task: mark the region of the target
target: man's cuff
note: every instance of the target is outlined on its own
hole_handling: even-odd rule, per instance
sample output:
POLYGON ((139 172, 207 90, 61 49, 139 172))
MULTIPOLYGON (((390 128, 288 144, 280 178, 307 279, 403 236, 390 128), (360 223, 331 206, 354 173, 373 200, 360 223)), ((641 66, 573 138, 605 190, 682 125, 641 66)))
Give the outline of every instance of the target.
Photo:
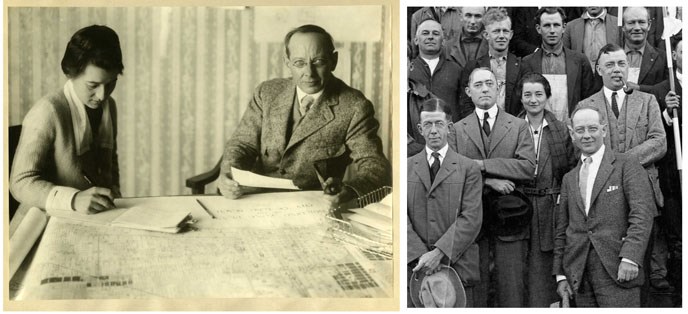
POLYGON ((567 279, 566 276, 562 275, 556 275, 556 279, 557 283, 563 280, 566 280, 567 279))
POLYGON ((668 126, 672 126, 672 119, 670 115, 669 114, 667 109, 665 109, 662 113, 663 118, 664 116, 665 121, 668 126))
POLYGON ((622 258, 621 260, 622 262, 626 262, 635 266, 638 267, 638 264, 626 258, 622 258))
POLYGON ((63 186, 55 186, 50 192, 47 198, 45 206, 47 212, 49 213, 56 210, 69 211, 75 210, 72 207, 72 201, 74 197, 80 190, 74 188, 63 186))

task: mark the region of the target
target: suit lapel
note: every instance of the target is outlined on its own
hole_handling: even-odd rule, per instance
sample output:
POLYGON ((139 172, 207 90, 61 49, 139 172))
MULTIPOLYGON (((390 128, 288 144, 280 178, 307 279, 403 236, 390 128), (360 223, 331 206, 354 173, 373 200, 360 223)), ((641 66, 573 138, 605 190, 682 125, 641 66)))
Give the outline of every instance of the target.
POLYGON ((578 165, 571 171, 574 171, 573 182, 571 182, 571 186, 574 186, 573 190, 576 191, 569 197, 573 197, 575 201, 575 203, 579 210, 585 215, 586 215, 585 210, 585 206, 584 201, 581 195, 579 185, 580 179, 580 175, 581 163, 579 159, 578 165))
POLYGON ((604 142, 605 146, 612 148, 611 138, 612 130, 615 130, 617 126, 616 118, 611 113, 604 94, 604 90, 600 90, 598 93, 594 94, 588 98, 593 106, 597 107, 603 117, 607 122, 607 134, 604 138, 604 142))
POLYGON ((652 48, 649 44, 646 43, 644 52, 642 56, 641 66, 639 71, 638 84, 643 81, 653 66, 658 54, 656 50, 652 48))
POLYGON ((541 47, 540 47, 539 51, 535 52, 532 59, 533 71, 533 72, 538 73, 542 73, 542 63, 543 51, 541 47))
POLYGON ((479 150, 484 160, 487 156, 484 147, 481 134, 481 130, 476 113, 473 111, 469 117, 471 117, 463 121, 464 125, 464 131, 470 139, 479 150))
POLYGON ((453 151, 448 150, 439 170, 438 171, 430 189, 428 190, 428 194, 432 192, 441 182, 448 178, 451 174, 457 170, 458 159, 453 151))
POLYGON ((496 118, 494 127, 492 129, 490 137, 490 147, 487 156, 489 157, 494 149, 495 149, 500 142, 508 133, 512 127, 511 123, 512 121, 506 117, 505 113, 501 112, 503 110, 499 110, 496 118))
POLYGON ((270 137, 276 146, 281 149, 286 147, 288 138, 283 135, 288 133, 288 127, 289 123, 292 118, 292 112, 294 104, 296 100, 296 89, 295 85, 291 85, 291 87, 284 90, 276 97, 275 102, 277 104, 271 113, 268 118, 268 126, 274 126, 270 128, 275 133, 270 137))
MULTIPOLYGON (((619 32, 619 27, 617 26, 617 22, 616 18, 607 13, 605 16, 605 27, 607 42, 610 43, 619 44, 618 40, 619 32)), ((582 36, 577 36, 582 41, 582 36)), ((581 33, 578 34, 582 34, 582 31, 581 33)))
POLYGON ((429 166, 427 160, 427 153, 424 147, 421 153, 416 155, 413 160, 414 164, 414 170, 417 176, 419 177, 425 188, 425 190, 429 192, 431 188, 431 182, 429 166))
MULTIPOLYGON (((510 53, 507 55, 506 76, 506 81, 509 82, 517 82, 519 72, 518 69, 518 60, 516 56, 510 53)), ((507 90, 508 94, 509 90, 507 90)))
POLYGON ((613 168, 612 164, 615 159, 614 155, 612 151, 606 148, 599 168, 593 186, 590 203, 591 205, 590 210, 592 211, 593 208, 592 204, 594 204, 596 199, 605 185, 610 176, 613 171, 613 168))
POLYGON ((330 95, 326 91, 307 113, 294 129, 291 137, 286 149, 288 149, 323 127, 334 119, 334 114, 331 107, 338 104, 338 100, 330 95))
MULTIPOLYGON (((629 126, 635 126, 639 118, 640 112, 643 104, 635 97, 636 93, 633 93, 626 95, 625 100, 624 109, 626 112, 625 128, 629 130, 629 126)), ((625 137, 625 147, 630 147, 630 143, 634 136, 630 136, 631 132, 625 132, 630 135, 625 137)))

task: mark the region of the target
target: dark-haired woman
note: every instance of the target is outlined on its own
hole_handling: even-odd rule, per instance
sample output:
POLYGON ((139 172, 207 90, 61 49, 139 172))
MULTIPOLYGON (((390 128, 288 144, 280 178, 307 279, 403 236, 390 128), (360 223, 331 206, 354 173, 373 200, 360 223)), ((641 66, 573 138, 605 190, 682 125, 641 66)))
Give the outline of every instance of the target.
POLYGON ((11 171, 10 188, 12 195, 22 204, 17 213, 21 215, 29 206, 45 209, 49 214, 53 211, 75 211, 85 214, 95 213, 114 208, 113 198, 120 196, 117 151, 117 113, 115 101, 110 97, 123 70, 122 55, 118 35, 107 26, 92 25, 79 30, 71 37, 60 65, 68 80, 62 88, 42 98, 32 107, 23 120, 21 135, 11 171))
POLYGON ((563 175, 575 166, 576 161, 574 155, 573 147, 566 125, 562 122, 557 120, 554 114, 546 109, 549 105, 549 100, 552 94, 551 88, 546 78, 539 73, 529 73, 522 78, 518 85, 524 110, 519 116, 527 121, 530 133, 533 139, 536 158, 535 180, 524 186, 524 192, 532 202, 533 212, 528 257, 528 307, 547 307, 558 299, 556 291, 557 285, 552 276, 553 262, 554 216, 563 175))

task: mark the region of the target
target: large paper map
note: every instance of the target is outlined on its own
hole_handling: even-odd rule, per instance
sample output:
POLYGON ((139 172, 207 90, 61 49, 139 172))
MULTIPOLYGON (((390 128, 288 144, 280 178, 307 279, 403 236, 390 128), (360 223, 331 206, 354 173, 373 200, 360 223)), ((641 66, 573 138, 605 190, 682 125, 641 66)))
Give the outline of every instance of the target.
POLYGON ((213 219, 199 206, 194 197, 139 198, 118 200, 117 207, 138 206, 172 206, 189 208, 198 222, 194 225, 199 230, 176 234, 169 234, 94 225, 52 218, 48 225, 16 299, 97 299, 198 297, 221 298, 250 297, 392 297, 392 261, 367 254, 353 247, 335 241, 328 230, 327 209, 320 192, 291 192, 256 195, 233 201, 217 197, 198 197, 218 219, 213 219))

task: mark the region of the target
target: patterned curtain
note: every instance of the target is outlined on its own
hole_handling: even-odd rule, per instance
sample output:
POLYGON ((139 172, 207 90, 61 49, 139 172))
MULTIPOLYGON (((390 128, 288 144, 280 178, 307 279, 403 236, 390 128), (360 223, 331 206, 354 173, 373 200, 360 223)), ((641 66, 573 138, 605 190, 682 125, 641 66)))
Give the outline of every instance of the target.
MULTIPOLYGON (((289 77, 289 72, 282 62, 283 48, 282 39, 286 32, 305 21, 315 24, 328 23, 317 7, 280 8, 258 7, 192 7, 28 8, 10 7, 8 11, 8 98, 9 125, 21 124, 24 115, 39 98, 63 86, 66 79, 61 71, 60 62, 69 38, 77 29, 94 24, 106 25, 118 32, 123 52, 124 72, 112 96, 118 103, 119 132, 118 136, 121 183, 124 196, 175 195, 191 193, 184 185, 187 178, 211 169, 220 158, 225 142, 233 132, 249 102, 254 87, 264 80, 277 77, 289 77), (266 20, 276 12, 298 12, 298 17, 275 22, 266 20), (266 24, 275 36, 255 36, 266 24)), ((385 155, 392 156, 391 70, 391 29, 389 8, 366 6, 347 9, 374 15, 380 19, 368 19, 364 28, 383 35, 376 38, 360 40, 361 36, 345 36, 345 41, 338 40, 337 32, 332 32, 340 55, 336 75, 353 87, 362 91, 376 106, 376 116, 381 123, 380 135, 383 140, 385 155)), ((205 191, 215 191, 213 185, 205 191)))

